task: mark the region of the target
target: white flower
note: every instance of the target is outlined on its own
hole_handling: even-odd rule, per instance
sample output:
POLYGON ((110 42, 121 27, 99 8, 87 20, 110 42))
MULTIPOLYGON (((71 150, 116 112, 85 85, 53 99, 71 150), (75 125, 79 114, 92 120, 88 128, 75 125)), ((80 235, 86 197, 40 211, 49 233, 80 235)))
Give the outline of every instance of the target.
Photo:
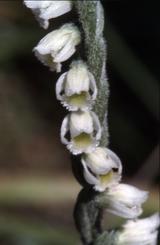
POLYGON ((41 40, 40 41, 36 47, 34 48, 35 54, 37 57, 44 65, 49 66, 52 71, 56 70, 58 72, 62 71, 61 70, 61 62, 65 61, 73 55, 75 51, 76 51, 75 46, 79 44, 80 40, 80 33, 76 26, 72 24, 64 24, 60 29, 52 31, 52 32, 48 34, 41 40))
POLYGON ((68 149, 75 155, 80 154, 84 152, 90 152, 92 151, 98 146, 101 135, 101 127, 98 118, 94 112, 87 112, 80 111, 76 112, 73 112, 65 117, 62 123, 61 130, 61 139, 62 143, 66 144, 68 149), (66 138, 69 133, 69 139, 66 138))
POLYGON ((135 218, 141 215, 142 211, 141 205, 145 202, 148 197, 148 192, 144 191, 141 190, 133 186, 125 184, 119 184, 110 188, 104 193, 102 198, 104 198, 105 202, 105 206, 107 211, 121 217, 131 219, 135 218))
POLYGON ((88 71, 87 67, 82 61, 78 61, 73 63, 70 70, 67 72, 61 75, 57 82, 56 87, 56 93, 57 99, 61 101, 61 103, 71 111, 75 111, 79 109, 83 110, 87 110, 92 108, 91 107, 97 95, 97 89, 95 80, 92 74, 88 71))
POLYGON ((120 181, 121 177, 122 169, 122 165, 120 160, 116 154, 110 150, 106 148, 101 147, 97 147, 92 153, 86 154, 82 157, 82 162, 84 169, 84 177, 87 182, 92 185, 94 185, 94 189, 98 191, 103 191, 108 187, 114 186, 115 185, 120 181))
POLYGON ((160 221, 159 214, 157 213, 147 218, 134 220, 127 221, 123 226, 123 230, 120 232, 118 232, 118 236, 116 240, 116 245, 157 245, 158 228, 160 224, 160 221))
POLYGON ((47 29, 49 25, 49 19, 51 19, 62 15, 70 11, 72 7, 72 5, 71 1, 59 1, 49 0, 51 1, 43 0, 40 1, 36 0, 24 0, 24 4, 29 8, 32 10, 40 24, 44 29, 47 29))

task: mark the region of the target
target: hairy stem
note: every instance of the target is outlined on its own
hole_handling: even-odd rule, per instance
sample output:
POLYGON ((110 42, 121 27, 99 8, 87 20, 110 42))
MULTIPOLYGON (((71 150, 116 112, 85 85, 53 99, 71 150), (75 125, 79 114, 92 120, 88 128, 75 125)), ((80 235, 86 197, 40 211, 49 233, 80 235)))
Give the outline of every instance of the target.
POLYGON ((75 5, 79 15, 79 20, 82 26, 83 32, 84 30, 85 46, 86 56, 88 67, 95 77, 97 84, 98 90, 98 94, 95 105, 93 109, 98 116, 101 123, 102 129, 102 137, 100 142, 102 146, 107 146, 109 142, 108 138, 109 136, 108 130, 107 115, 108 104, 109 88, 106 72, 106 44, 103 37, 104 19, 104 14, 102 6, 100 1, 93 1, 83 0, 81 1, 75 1, 75 5))

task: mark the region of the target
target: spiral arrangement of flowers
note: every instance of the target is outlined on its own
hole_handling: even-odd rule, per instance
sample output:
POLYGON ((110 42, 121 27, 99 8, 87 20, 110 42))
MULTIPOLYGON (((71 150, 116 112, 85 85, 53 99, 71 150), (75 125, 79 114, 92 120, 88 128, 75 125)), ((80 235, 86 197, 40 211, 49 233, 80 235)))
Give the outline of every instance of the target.
MULTIPOLYGON (((80 155, 84 178, 87 183, 92 186, 95 191, 100 193, 97 200, 107 211, 116 215, 130 220, 124 225, 122 230, 117 232, 114 236, 114 241, 109 244, 130 245, 151 245, 156 244, 157 236, 157 230, 159 223, 158 213, 152 216, 152 217, 140 220, 136 218, 142 214, 142 205, 146 200, 148 196, 148 192, 139 189, 133 186, 121 183, 122 169, 122 163, 118 156, 112 151, 100 143, 103 132, 101 124, 97 114, 94 110, 94 106, 99 92, 96 79, 88 67, 86 62, 82 60, 76 60, 71 63, 69 70, 61 74, 56 84, 56 97, 66 109, 68 113, 62 122, 60 135, 61 141, 73 155, 80 155), (135 230, 137 233, 133 234, 135 230)), ((64 25, 58 29, 51 32, 44 37, 40 41, 34 49, 34 53, 39 60, 52 71, 61 72, 62 67, 62 63, 69 59, 76 51, 76 46, 80 44, 82 37, 78 27, 71 23, 64 25)), ((73 1, 34 1, 24 0, 24 4, 33 11, 42 28, 48 29, 49 24, 49 20, 56 17, 64 14, 70 11, 74 5, 73 1)))

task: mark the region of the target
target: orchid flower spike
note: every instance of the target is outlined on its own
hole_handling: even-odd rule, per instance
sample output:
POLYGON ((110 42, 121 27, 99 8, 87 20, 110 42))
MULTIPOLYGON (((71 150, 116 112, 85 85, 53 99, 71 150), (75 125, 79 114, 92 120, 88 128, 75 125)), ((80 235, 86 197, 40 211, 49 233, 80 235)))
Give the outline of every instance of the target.
POLYGON ((26 7, 30 8, 34 14, 40 25, 42 27, 45 29, 47 29, 49 25, 49 20, 53 18, 55 18, 64 14, 68 12, 72 9, 72 2, 70 1, 59 1, 49 0, 51 1, 43 0, 40 1, 36 0, 24 0, 24 5, 25 3, 26 7))
POLYGON ((81 61, 76 61, 78 62, 73 62, 69 71, 61 75, 57 82, 56 87, 56 95, 58 100, 60 100, 63 105, 70 111, 77 111, 78 109, 83 110, 87 110, 91 109, 92 106, 97 95, 97 89, 95 80, 93 76, 88 70, 87 66, 81 61))
POLYGON ((76 51, 75 46, 79 44, 80 42, 80 33, 76 26, 72 24, 66 24, 59 28, 61 29, 55 30, 45 36, 38 44, 34 49, 35 54, 40 61, 45 65, 50 67, 50 70, 60 72, 61 70, 61 62, 63 62, 70 58, 75 52, 76 51))
POLYGON ((120 160, 116 154, 110 150, 106 148, 102 147, 98 147, 92 152, 84 155, 81 160, 84 168, 84 177, 87 182, 92 185, 93 185, 95 190, 98 191, 102 192, 103 191, 107 188, 115 185, 120 181, 121 177, 122 169, 122 165, 120 160))
POLYGON ((97 115, 93 112, 87 112, 80 111, 76 112, 73 112, 65 117, 62 123, 61 130, 61 140, 63 144, 67 145, 67 148, 75 155, 80 154, 84 152, 90 152, 94 150, 98 145, 101 137, 101 128, 97 115), (69 139, 67 139, 67 133, 69 133, 69 139))
POLYGON ((118 232, 117 238, 115 244, 118 245, 157 245, 158 229, 158 228, 160 224, 160 218, 158 213, 155 214, 147 218, 134 220, 130 220, 126 222, 123 226, 123 227, 122 231, 118 232))
POLYGON ((101 196, 101 200, 103 203, 107 211, 121 217, 131 219, 137 218, 138 216, 142 214, 142 210, 141 205, 145 202, 148 197, 148 192, 144 191, 141 190, 133 186, 125 184, 119 184, 117 185, 112 187, 105 191, 101 196))

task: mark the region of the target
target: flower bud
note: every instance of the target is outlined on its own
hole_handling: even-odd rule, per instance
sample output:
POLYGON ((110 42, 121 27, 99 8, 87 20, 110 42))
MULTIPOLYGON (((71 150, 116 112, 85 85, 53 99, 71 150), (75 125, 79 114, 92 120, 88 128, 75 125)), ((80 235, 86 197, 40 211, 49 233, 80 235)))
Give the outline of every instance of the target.
POLYGON ((70 70, 67 72, 61 75, 57 82, 56 87, 56 93, 57 99, 61 101, 61 103, 71 111, 77 111, 78 109, 82 110, 86 110, 91 109, 93 103, 96 98, 97 94, 97 89, 95 80, 93 76, 88 70, 87 66, 81 61, 77 61, 72 64, 70 70))
POLYGON ((30 8, 35 15, 36 19, 39 21, 40 25, 41 26, 45 29, 47 29, 49 25, 49 20, 56 17, 60 16, 70 11, 72 7, 72 5, 71 1, 59 1, 49 0, 51 1, 43 0, 40 1, 36 0, 24 0, 24 5, 25 3, 26 7, 30 8))
POLYGON ((73 112, 65 117, 62 123, 61 130, 61 139, 62 143, 66 144, 68 149, 75 155, 80 154, 84 152, 90 152, 92 151, 98 146, 101 135, 101 127, 98 118, 94 112, 87 112, 80 111, 76 112, 73 112), (67 133, 69 133, 69 139, 67 139, 67 133))
POLYGON ((126 222, 123 226, 123 227, 122 231, 118 232, 118 233, 115 244, 118 245, 157 245, 158 229, 160 222, 159 214, 157 213, 147 218, 134 220, 130 220, 126 222))
POLYGON ((82 162, 84 169, 84 177, 87 182, 92 185, 93 185, 95 190, 99 191, 103 191, 107 188, 116 185, 120 181, 121 177, 122 169, 122 165, 120 160, 117 155, 110 150, 106 148, 101 147, 97 147, 93 152, 86 154, 82 157, 82 162))
POLYGON ((34 49, 35 54, 40 61, 45 65, 50 67, 50 70, 60 72, 61 70, 61 62, 63 62, 70 58, 75 52, 76 51, 75 46, 79 44, 80 40, 80 33, 76 26, 72 24, 64 24, 60 29, 56 30, 53 31, 45 36, 38 44, 34 49))
POLYGON ((125 184, 119 184, 117 185, 112 187, 107 190, 101 195, 102 200, 101 198, 100 204, 102 202, 104 205, 107 211, 116 215, 124 218, 133 219, 137 217, 142 214, 142 210, 141 205, 145 202, 148 197, 148 192, 144 191, 141 190, 133 186, 125 184))

